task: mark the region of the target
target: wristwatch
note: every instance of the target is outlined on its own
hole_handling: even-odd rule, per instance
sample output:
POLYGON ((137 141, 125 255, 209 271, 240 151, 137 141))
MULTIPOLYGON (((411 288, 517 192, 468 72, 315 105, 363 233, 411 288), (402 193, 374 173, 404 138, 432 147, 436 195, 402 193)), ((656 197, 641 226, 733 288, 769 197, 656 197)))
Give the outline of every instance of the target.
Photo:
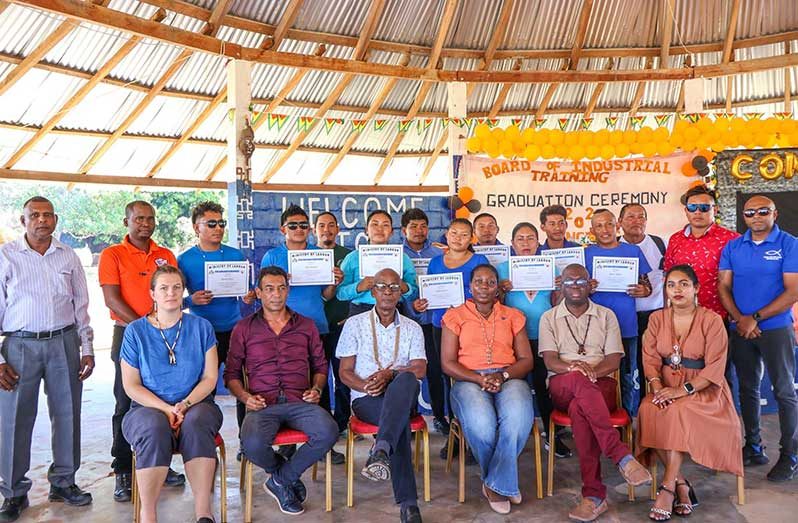
POLYGON ((322 390, 319 388, 315 386, 314 386, 310 389, 316 391, 319 395, 320 397, 322 394, 322 390))
POLYGON ((501 375, 502 375, 504 382, 506 382, 511 378, 509 373, 507 371, 503 371, 501 375))
POLYGON ((682 386, 688 395, 692 395, 696 392, 695 388, 691 383, 687 382, 682 386))
POLYGON ((756 321, 759 322, 761 319, 761 315, 759 311, 757 311, 752 314, 752 318, 756 321))

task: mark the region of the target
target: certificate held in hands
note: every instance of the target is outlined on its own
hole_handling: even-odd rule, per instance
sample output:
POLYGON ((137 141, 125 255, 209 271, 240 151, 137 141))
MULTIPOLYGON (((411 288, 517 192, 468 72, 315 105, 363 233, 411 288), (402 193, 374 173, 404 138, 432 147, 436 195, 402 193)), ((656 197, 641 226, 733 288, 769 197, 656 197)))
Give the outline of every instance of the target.
POLYGON ((614 292, 620 292, 627 293, 629 286, 638 284, 638 258, 620 257, 611 257, 595 256, 593 259, 592 278, 598 281, 598 286, 595 291, 614 292))
POLYGON ((422 275, 418 277, 419 285, 419 297, 428 301, 427 309, 445 309, 458 306, 464 303, 464 292, 462 274, 458 273, 427 275, 422 275))
POLYGON ((236 297, 246 295, 249 291, 249 277, 250 273, 249 262, 245 261, 229 262, 205 262, 204 266, 205 270, 205 290, 211 292, 214 298, 221 297, 236 297))
POLYGON ((548 256, 511 256, 509 262, 509 277, 514 290, 532 291, 535 290, 555 290, 555 261, 554 257, 548 256))
POLYGON ((474 245, 473 248, 475 253, 484 255, 488 260, 491 265, 495 267, 509 259, 510 255, 510 245, 474 245))
POLYGON ((359 264, 359 277, 362 278, 374 276, 378 272, 383 269, 388 268, 393 269, 401 278, 403 269, 402 265, 403 249, 402 245, 360 245, 358 248, 359 264))
POLYGON ((584 248, 580 247, 570 247, 572 248, 552 249, 548 249, 541 252, 542 255, 554 257, 556 270, 557 274, 561 274, 564 269, 569 265, 574 264, 585 266, 584 248))
POLYGON ((311 249, 309 250, 288 250, 288 272, 290 276, 290 285, 297 286, 320 285, 330 285, 334 284, 334 275, 333 271, 334 263, 334 257, 333 250, 329 249, 311 249))

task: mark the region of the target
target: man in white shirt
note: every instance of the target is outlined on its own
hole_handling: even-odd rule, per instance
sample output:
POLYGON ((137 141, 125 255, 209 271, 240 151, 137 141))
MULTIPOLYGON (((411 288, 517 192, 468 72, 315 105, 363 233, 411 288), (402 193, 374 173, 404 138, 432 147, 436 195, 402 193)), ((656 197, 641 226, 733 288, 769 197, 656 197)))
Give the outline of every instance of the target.
POLYGON ((42 379, 48 397, 48 407, 52 427, 53 461, 48 471, 50 486, 49 501, 81 506, 91 503, 91 494, 83 491, 75 484, 75 474, 80 465, 80 423, 82 383, 94 369, 93 331, 89 323, 87 282, 79 258, 71 248, 52 237, 58 220, 51 201, 37 195, 24 203, 21 221, 26 231, 22 237, 0 247, 0 330, 3 335, 0 364, 0 492, 5 497, 0 513, 0 522, 15 521, 29 504, 27 494, 33 484, 26 475, 30 467, 31 441, 42 379))
POLYGON ((383 269, 374 276, 374 284, 370 291, 376 303, 373 309, 350 317, 344 325, 335 354, 340 360, 340 378, 351 389, 352 411, 360 420, 380 427, 362 475, 374 481, 392 480, 395 500, 400 506, 400 519, 402 523, 421 523, 421 516, 417 504, 417 493, 412 461, 410 419, 417 409, 419 382, 426 375, 426 360, 423 331, 416 322, 398 313, 396 307, 402 296, 400 276, 391 269, 383 269))
POLYGON ((648 275, 652 290, 649 296, 642 298, 636 298, 636 308, 638 320, 637 353, 638 375, 642 381, 644 377, 642 350, 642 340, 643 334, 647 328, 649 317, 651 313, 663 307, 663 295, 664 274, 663 267, 664 255, 667 248, 667 241, 655 235, 646 234, 647 212, 641 204, 626 204, 620 209, 619 222, 624 235, 620 238, 621 242, 636 245, 641 249, 652 270, 648 275))

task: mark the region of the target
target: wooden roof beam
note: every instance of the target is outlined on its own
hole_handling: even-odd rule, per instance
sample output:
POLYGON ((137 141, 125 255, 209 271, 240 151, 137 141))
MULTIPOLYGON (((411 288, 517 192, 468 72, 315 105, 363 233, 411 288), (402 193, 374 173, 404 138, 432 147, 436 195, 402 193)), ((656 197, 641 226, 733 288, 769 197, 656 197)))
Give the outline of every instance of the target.
POLYGON ((233 0, 217 0, 217 1, 206 23, 203 34, 214 35, 218 33, 218 30, 221 25, 221 21, 227 14, 232 5, 233 0))
POLYGON ((356 45, 353 56, 355 60, 361 61, 365 59, 372 36, 376 30, 381 16, 384 10, 385 0, 372 0, 371 4, 362 28, 361 27, 360 36, 356 45))
POLYGON ((262 45, 262 49, 271 49, 276 50, 286 35, 293 24, 305 0, 289 0, 289 1, 273 34, 265 39, 262 45))
MULTIPOLYGON (((630 117, 632 116, 636 116, 641 104, 645 89, 646 83, 645 81, 639 81, 637 84, 634 96, 628 111, 630 117)), ((653 58, 650 57, 646 59, 644 69, 650 69, 653 65, 653 58)))
MULTIPOLYGON (((792 88, 791 81, 791 69, 785 67, 784 72, 784 105, 783 112, 791 112, 791 92, 792 88)), ((784 47, 784 54, 791 54, 792 51, 790 42, 785 42, 784 47)))
POLYGON ((675 0, 661 0, 660 4, 659 21, 659 27, 661 39, 659 69, 667 69, 669 65, 670 47, 673 29, 673 24, 675 16, 675 0))
POLYGON ((732 57, 734 40, 740 10, 741 0, 733 0, 731 8, 730 15, 723 46, 722 55, 722 63, 727 63, 731 61, 732 57))
MULTIPOLYGON (((606 82, 602 82, 597 84, 589 100, 585 111, 583 115, 584 118, 590 118, 594 110, 603 91, 606 87, 606 82)), ((605 66, 605 70, 611 70, 614 65, 614 60, 610 59, 605 66)))
POLYGON ((583 0, 582 9, 581 9, 575 36, 570 55, 569 70, 576 70, 578 62, 581 56, 593 5, 593 0, 583 0))
MULTIPOLYGON (((104 77, 108 75, 123 59, 129 55, 142 39, 139 35, 134 35, 118 49, 106 63, 93 75, 91 79, 80 87, 47 121, 33 136, 14 153, 4 165, 4 167, 10 169, 18 162, 51 130, 73 109, 81 103, 104 77)), ((152 15, 151 20, 159 22, 167 15, 164 10, 160 9, 152 15)))

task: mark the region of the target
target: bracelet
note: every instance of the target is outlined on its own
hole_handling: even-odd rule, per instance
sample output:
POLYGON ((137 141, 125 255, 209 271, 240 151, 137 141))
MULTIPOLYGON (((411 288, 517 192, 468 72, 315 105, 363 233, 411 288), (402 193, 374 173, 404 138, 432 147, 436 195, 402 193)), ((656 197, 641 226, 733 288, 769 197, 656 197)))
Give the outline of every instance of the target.
POLYGON ((655 381, 657 381, 661 382, 661 379, 658 377, 654 377, 649 379, 648 378, 648 383, 650 384, 655 381))
POLYGON ((192 406, 192 402, 190 401, 188 397, 181 401, 187 406, 185 407, 189 408, 192 406))
POLYGON ((311 390, 315 390, 319 395, 320 397, 322 394, 322 390, 319 388, 315 386, 311 387, 311 390))

